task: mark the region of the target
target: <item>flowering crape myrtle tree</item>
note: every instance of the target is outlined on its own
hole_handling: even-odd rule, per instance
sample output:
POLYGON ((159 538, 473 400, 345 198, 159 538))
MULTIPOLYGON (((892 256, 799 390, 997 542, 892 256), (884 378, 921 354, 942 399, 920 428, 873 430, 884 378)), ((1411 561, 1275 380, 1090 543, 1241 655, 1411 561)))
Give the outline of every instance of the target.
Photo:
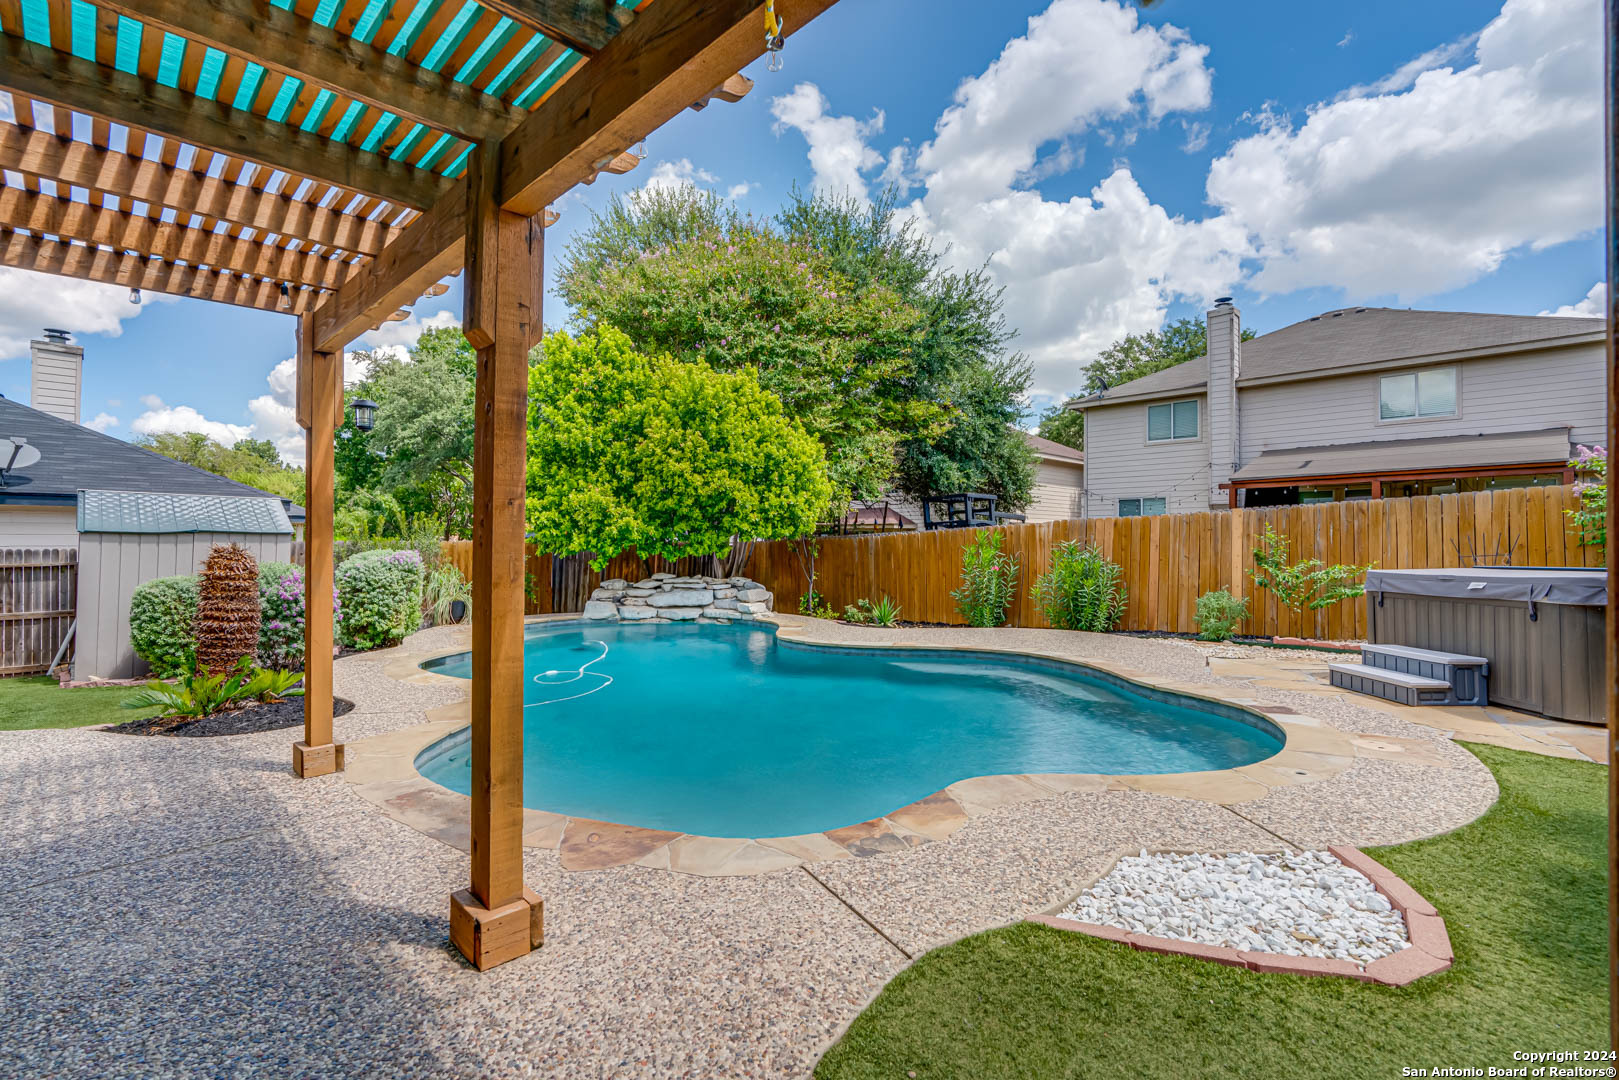
POLYGON ((633 547, 642 559, 725 554, 736 536, 746 541, 795 538, 811 531, 833 492, 822 447, 749 370, 727 374, 706 365, 636 352, 627 336, 608 325, 577 338, 559 332, 546 338, 542 360, 530 369, 527 524, 540 549, 562 555, 590 552, 597 571, 616 555, 633 547))

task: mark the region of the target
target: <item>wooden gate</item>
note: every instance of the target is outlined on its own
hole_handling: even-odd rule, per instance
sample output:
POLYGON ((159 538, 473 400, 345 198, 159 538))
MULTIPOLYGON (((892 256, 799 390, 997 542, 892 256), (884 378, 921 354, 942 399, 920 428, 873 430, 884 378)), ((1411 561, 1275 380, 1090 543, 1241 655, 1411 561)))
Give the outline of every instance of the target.
MULTIPOLYGON (((72 626, 76 609, 78 551, 72 548, 0 548, 0 675, 17 675, 43 672, 48 669, 72 626)), ((71 647, 63 653, 64 662, 72 657, 71 647)))

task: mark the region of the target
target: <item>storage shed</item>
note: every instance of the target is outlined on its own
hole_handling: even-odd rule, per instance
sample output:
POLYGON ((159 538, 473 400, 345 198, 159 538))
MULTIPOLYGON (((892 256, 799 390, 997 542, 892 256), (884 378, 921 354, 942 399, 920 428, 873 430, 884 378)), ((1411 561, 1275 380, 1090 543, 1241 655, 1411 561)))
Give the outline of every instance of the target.
POLYGON ((1485 657, 1489 662, 1487 680, 1489 702, 1557 718, 1593 723, 1606 723, 1606 700, 1603 690, 1604 615, 1607 598, 1606 573, 1593 568, 1480 567, 1448 569, 1371 570, 1366 579, 1368 640, 1375 644, 1391 644, 1485 657))
POLYGON ((134 652, 130 642, 129 607, 135 586, 155 578, 198 573, 214 545, 236 543, 250 550, 260 562, 292 560, 293 529, 280 499, 273 496, 231 496, 81 490, 76 518, 79 536, 79 574, 73 678, 129 678, 145 674, 149 667, 134 652))

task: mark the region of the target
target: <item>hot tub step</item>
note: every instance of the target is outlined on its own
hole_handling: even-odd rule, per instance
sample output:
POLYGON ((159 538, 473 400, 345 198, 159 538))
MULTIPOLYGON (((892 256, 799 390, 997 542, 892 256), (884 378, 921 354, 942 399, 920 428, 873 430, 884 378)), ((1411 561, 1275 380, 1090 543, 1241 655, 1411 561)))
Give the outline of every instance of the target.
POLYGON ((1454 688, 1447 681, 1389 669, 1354 663, 1328 663, 1331 684, 1336 687, 1385 699, 1408 705, 1440 705, 1457 704, 1454 688))
POLYGON ((1484 706, 1488 702, 1487 685, 1489 661, 1484 657, 1388 644, 1367 644, 1362 647, 1362 658, 1365 666, 1443 681, 1452 688, 1455 704, 1484 706))

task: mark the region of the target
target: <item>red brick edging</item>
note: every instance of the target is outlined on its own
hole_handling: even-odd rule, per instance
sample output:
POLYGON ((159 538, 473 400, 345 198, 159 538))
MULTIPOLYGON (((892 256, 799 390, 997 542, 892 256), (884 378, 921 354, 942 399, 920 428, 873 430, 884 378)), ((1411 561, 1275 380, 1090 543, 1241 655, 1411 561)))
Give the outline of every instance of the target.
POLYGON ((1185 955, 1258 972, 1303 975, 1333 975, 1390 986, 1404 986, 1424 976, 1448 970, 1454 958, 1444 921, 1432 905, 1394 873, 1356 848, 1333 846, 1328 852, 1347 866, 1364 874, 1405 918, 1411 946, 1361 967, 1351 961, 1236 949, 1135 933, 1119 928, 1086 923, 1050 915, 1031 915, 1025 920, 1124 944, 1145 952, 1185 955))

